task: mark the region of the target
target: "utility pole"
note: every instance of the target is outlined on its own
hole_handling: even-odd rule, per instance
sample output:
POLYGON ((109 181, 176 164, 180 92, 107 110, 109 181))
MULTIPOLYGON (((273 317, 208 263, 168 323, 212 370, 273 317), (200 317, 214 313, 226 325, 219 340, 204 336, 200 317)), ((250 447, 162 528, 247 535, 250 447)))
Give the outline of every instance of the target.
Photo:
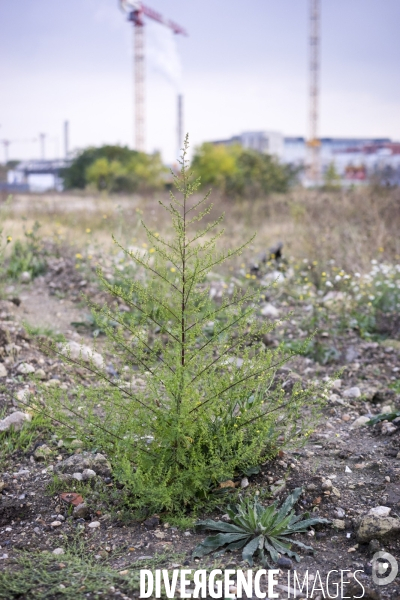
POLYGON ((9 159, 9 150, 10 140, 2 140, 3 145, 4 149, 4 154, 5 164, 7 164, 9 159))
POLYGON ((45 158, 45 140, 46 134, 44 133, 40 133, 39 136, 41 151, 41 160, 44 160, 45 158))
POLYGON ((319 82, 320 60, 320 0, 310 0, 310 21, 309 44, 310 58, 309 69, 310 77, 309 100, 309 138, 307 143, 308 147, 309 163, 309 178, 314 184, 318 184, 320 177, 320 141, 318 137, 319 105, 319 82))
POLYGON ((68 157, 69 151, 69 122, 67 119, 64 123, 64 151, 65 159, 69 158, 68 157))

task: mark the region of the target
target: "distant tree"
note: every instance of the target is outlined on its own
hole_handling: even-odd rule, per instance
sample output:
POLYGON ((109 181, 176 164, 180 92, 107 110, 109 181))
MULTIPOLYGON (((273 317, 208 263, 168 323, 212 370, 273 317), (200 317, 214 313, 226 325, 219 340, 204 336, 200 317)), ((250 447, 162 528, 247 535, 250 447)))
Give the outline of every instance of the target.
POLYGON ((339 174, 336 169, 335 163, 332 161, 329 165, 324 175, 324 188, 329 191, 336 190, 340 189, 341 185, 341 178, 339 174))
POLYGON ((83 189, 92 184, 99 190, 106 190, 112 192, 131 192, 161 188, 164 184, 164 179, 167 169, 163 166, 159 152, 151 155, 129 149, 128 147, 106 145, 97 148, 91 147, 84 150, 73 160, 71 166, 63 171, 64 185, 65 189, 83 189))
POLYGON ((297 179, 299 169, 290 165, 281 164, 276 158, 270 155, 261 153, 251 149, 245 149, 239 144, 228 146, 204 143, 196 150, 192 163, 192 168, 197 177, 201 177, 202 186, 210 185, 220 188, 225 194, 240 196, 259 194, 267 194, 271 192, 286 192, 297 179))
POLYGON ((234 179, 237 174, 237 158, 241 151, 241 147, 238 145, 227 146, 208 143, 203 143, 200 147, 196 149, 191 166, 197 177, 201 177, 201 184, 204 186, 210 185, 218 187, 224 190, 228 180, 234 179))

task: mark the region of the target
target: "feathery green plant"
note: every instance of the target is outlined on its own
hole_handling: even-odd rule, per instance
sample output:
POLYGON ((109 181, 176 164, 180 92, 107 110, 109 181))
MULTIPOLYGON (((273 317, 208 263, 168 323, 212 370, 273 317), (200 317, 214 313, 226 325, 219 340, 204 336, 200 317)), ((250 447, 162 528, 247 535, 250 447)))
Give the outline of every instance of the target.
POLYGON ((295 545, 302 549, 314 550, 300 541, 287 537, 294 534, 306 532, 311 525, 329 523, 327 519, 316 517, 310 518, 309 513, 296 515, 292 509, 302 492, 302 488, 297 488, 286 499, 279 510, 277 501, 266 507, 259 504, 257 496, 253 502, 248 499, 233 507, 229 506, 226 510, 231 522, 207 520, 198 522, 196 526, 221 532, 213 536, 209 536, 193 550, 193 558, 198 558, 222 548, 217 554, 221 554, 228 550, 235 550, 242 549, 242 559, 253 566, 253 556, 257 553, 263 565, 269 565, 266 556, 270 556, 273 562, 277 562, 280 554, 286 554, 299 562, 300 558, 297 553, 291 550, 291 546, 295 545))
POLYGON ((94 384, 88 387, 78 386, 73 396, 64 390, 43 390, 44 400, 54 419, 68 424, 88 446, 102 449, 111 460, 115 476, 129 490, 131 506, 157 510, 163 508, 175 512, 209 501, 211 492, 243 469, 256 465, 275 455, 279 449, 291 443, 297 444, 311 430, 313 412, 321 403, 323 388, 312 387, 304 391, 298 384, 289 395, 274 380, 275 371, 295 353, 268 349, 260 341, 275 325, 257 320, 254 314, 260 293, 253 290, 236 290, 218 305, 211 300, 206 275, 229 258, 239 255, 251 240, 233 250, 217 252, 216 245, 224 230, 216 231, 223 215, 200 229, 195 226, 210 214, 212 205, 203 206, 209 195, 199 200, 192 198, 201 182, 192 180, 188 168, 188 140, 186 136, 179 175, 175 177, 175 185, 182 198, 170 193, 170 204, 159 203, 170 214, 175 235, 172 239, 164 239, 144 224, 151 248, 147 255, 120 247, 138 266, 135 277, 118 284, 111 283, 99 272, 100 279, 114 300, 123 303, 124 311, 88 302, 106 334, 109 347, 101 351, 110 357, 120 375, 110 376, 102 358, 94 354, 75 356, 67 346, 52 344, 51 349, 70 364, 85 368, 93 373, 94 384))

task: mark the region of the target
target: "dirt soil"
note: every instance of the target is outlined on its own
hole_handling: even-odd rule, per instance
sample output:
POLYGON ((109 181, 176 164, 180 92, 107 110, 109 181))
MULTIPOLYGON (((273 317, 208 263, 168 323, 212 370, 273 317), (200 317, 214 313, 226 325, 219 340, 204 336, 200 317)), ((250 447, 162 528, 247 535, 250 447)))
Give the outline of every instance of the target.
MULTIPOLYGON (((332 375, 340 365, 344 368, 340 381, 335 384, 318 428, 304 446, 262 466, 261 474, 249 478, 249 489, 259 491, 262 498, 267 492, 281 499, 295 488, 303 485, 305 492, 299 503, 303 509, 312 510, 331 521, 331 525, 318 527, 307 536, 303 534, 297 537, 315 548, 314 555, 301 551, 301 562, 289 566, 302 575, 308 570, 312 581, 320 574, 323 581, 330 570, 349 570, 345 576, 349 582, 356 569, 360 571, 357 576, 367 590, 363 598, 400 599, 400 582, 398 578, 388 586, 377 586, 372 581, 371 559, 376 550, 387 550, 400 562, 400 536, 368 543, 358 543, 356 533, 360 520, 373 507, 384 506, 391 509, 390 517, 400 517, 400 427, 379 424, 373 427, 359 426, 355 422, 360 416, 378 414, 384 406, 400 409, 400 397, 390 386, 399 370, 399 355, 397 350, 375 343, 362 341, 355 333, 347 333, 341 338, 342 350, 339 364, 324 366, 308 358, 298 357, 278 372, 284 386, 289 386, 299 379, 305 382, 332 375), (347 392, 352 388, 359 388, 359 392, 347 392)), ((2 464, 0 504, 0 570, 16 569, 15 559, 21 549, 30 553, 58 548, 80 531, 90 553, 119 572, 140 561, 144 568, 156 554, 166 553, 165 567, 194 568, 217 566, 246 569, 239 553, 229 553, 218 559, 191 560, 191 551, 205 536, 192 529, 183 531, 164 522, 157 516, 141 522, 128 522, 109 512, 101 500, 91 499, 88 515, 77 520, 70 516, 70 505, 61 499, 60 493, 74 492, 74 484, 66 484, 51 495, 47 489, 53 478, 51 470, 57 463, 74 453, 82 453, 82 448, 68 449, 39 434, 26 452, 16 451, 2 464), (53 450, 44 461, 34 453, 43 443, 53 450)), ((90 343, 90 338, 78 335, 70 322, 82 321, 86 311, 76 303, 76 287, 69 291, 74 295, 73 302, 65 289, 62 300, 54 295, 43 278, 12 292, 21 302, 2 301, 0 308, 0 350, 7 373, 0 395, 0 408, 9 413, 19 409, 17 393, 29 387, 28 378, 17 370, 23 362, 44 371, 43 379, 50 385, 71 386, 72 380, 62 363, 41 353, 37 338, 28 335, 23 327, 24 320, 36 327, 50 327, 68 338, 90 343)), ((288 569, 281 567, 279 577, 281 598, 287 598, 288 569)), ((139 597, 139 591, 124 596, 117 590, 103 592, 102 598, 139 597)), ((348 585, 342 598, 360 597, 361 588, 348 585)), ((103 477, 103 485, 117 494, 118 484, 110 477, 103 477)), ((312 596, 300 594, 298 598, 328 598, 317 585, 312 596)), ((82 593, 82 598, 98 597, 82 593)))

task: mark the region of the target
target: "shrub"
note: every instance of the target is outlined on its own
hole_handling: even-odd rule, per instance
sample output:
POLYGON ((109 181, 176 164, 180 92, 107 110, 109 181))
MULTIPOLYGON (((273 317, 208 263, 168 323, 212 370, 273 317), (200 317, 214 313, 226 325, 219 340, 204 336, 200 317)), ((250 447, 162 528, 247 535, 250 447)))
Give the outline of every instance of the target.
POLYGON ((17 240, 11 248, 11 253, 8 259, 6 271, 9 277, 16 279, 24 272, 29 272, 33 278, 45 272, 46 268, 46 261, 45 252, 43 246, 42 239, 39 234, 40 224, 36 221, 33 228, 24 232, 25 240, 17 240))
POLYGON ((98 148, 89 148, 81 152, 72 162, 69 168, 65 169, 63 173, 65 189, 83 189, 89 185, 93 185, 99 190, 105 190, 111 192, 130 192, 160 189, 164 186, 166 169, 163 165, 159 153, 150 155, 132 150, 126 147, 106 145, 98 148))
POLYGON ((144 225, 151 247, 146 258, 141 252, 122 249, 140 268, 135 278, 130 278, 120 285, 111 283, 99 272, 101 281, 112 297, 123 303, 131 312, 90 304, 110 343, 109 352, 121 375, 115 378, 108 375, 104 362, 98 354, 85 352, 85 356, 72 356, 67 347, 51 346, 68 363, 89 369, 96 377, 97 383, 89 387, 78 387, 74 396, 62 390, 43 392, 47 411, 60 422, 65 422, 91 447, 101 448, 111 459, 115 475, 124 484, 132 506, 154 510, 165 509, 176 512, 209 500, 211 493, 236 474, 277 454, 281 447, 300 443, 312 427, 313 415, 322 402, 322 389, 310 388, 304 391, 297 384, 289 395, 273 380, 276 369, 294 353, 267 349, 260 339, 274 326, 257 322, 253 313, 259 297, 259 291, 239 289, 216 306, 210 299, 205 275, 229 258, 240 254, 248 242, 233 250, 217 253, 216 243, 224 231, 216 231, 223 217, 207 224, 200 230, 193 227, 211 211, 212 205, 202 206, 209 196, 194 202, 190 199, 200 184, 198 180, 192 181, 188 173, 186 159, 188 143, 186 138, 179 176, 175 176, 175 184, 182 197, 179 201, 171 192, 169 205, 160 204, 171 216, 175 235, 173 239, 164 239, 144 225))
POLYGON ((276 158, 270 155, 261 153, 254 150, 242 148, 238 143, 230 146, 216 145, 205 143, 196 150, 192 163, 192 167, 196 175, 200 177, 203 185, 212 185, 219 188, 223 193, 239 196, 264 195, 274 192, 286 192, 292 184, 296 181, 299 170, 291 165, 280 164, 276 158))

